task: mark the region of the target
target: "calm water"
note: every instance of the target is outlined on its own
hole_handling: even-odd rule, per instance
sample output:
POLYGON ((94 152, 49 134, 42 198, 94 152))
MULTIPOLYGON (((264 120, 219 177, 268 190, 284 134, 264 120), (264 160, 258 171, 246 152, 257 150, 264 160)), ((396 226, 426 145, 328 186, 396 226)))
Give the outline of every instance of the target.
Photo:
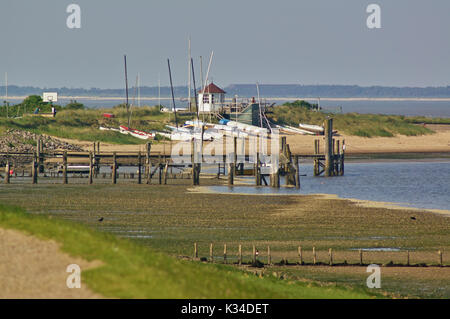
POLYGON ((270 194, 274 193, 283 194, 314 194, 318 193, 335 194, 342 198, 355 198, 365 200, 392 202, 407 206, 432 209, 450 209, 450 161, 440 162, 385 162, 363 163, 347 163, 345 167, 345 176, 332 178, 312 177, 313 165, 301 165, 301 174, 309 175, 301 178, 301 189, 283 188, 278 190, 267 187, 252 187, 240 186, 229 188, 225 186, 214 186, 210 188, 217 192, 224 192, 270 194))
MULTIPOLYGON (((369 113, 376 114, 387 114, 411 116, 449 117, 450 117, 450 101, 344 101, 322 100, 320 104, 326 110, 334 112, 341 106, 344 113, 356 112, 365 114, 369 113)), ((79 99, 77 101, 84 104, 88 107, 96 108, 105 107, 112 107, 125 101, 116 99, 106 100, 79 99)), ((156 105, 159 101, 156 99, 146 100, 145 98, 142 98, 141 105, 156 105)), ((161 104, 169 107, 173 106, 171 100, 162 98, 161 104)), ((176 101, 177 108, 186 107, 188 102, 176 101)), ((58 104, 64 105, 70 102, 70 99, 59 99, 58 104)), ((11 98, 10 102, 15 104, 21 102, 21 100, 12 100, 11 98)), ((284 101, 273 101, 281 105, 284 101)), ((307 100, 313 103, 317 103, 317 100, 307 100)), ((270 97, 266 100, 271 103, 270 97)))

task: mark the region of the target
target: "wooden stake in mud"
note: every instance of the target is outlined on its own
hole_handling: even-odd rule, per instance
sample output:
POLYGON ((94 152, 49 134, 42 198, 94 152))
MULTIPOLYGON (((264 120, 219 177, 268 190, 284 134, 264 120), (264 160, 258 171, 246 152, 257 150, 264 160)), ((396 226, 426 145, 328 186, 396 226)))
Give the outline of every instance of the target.
POLYGON ((300 246, 299 245, 298 249, 299 265, 303 265, 302 251, 302 247, 300 246))
POLYGON ((114 151, 113 155, 112 172, 112 183, 115 184, 117 183, 117 165, 116 154, 114 151))
POLYGON ((359 253, 360 265, 363 265, 363 253, 362 249, 359 249, 359 253))
POLYGON ((256 249, 255 245, 253 245, 253 249, 252 254, 253 258, 252 256, 252 263, 253 265, 256 264, 256 249))
POLYGON ((260 186, 262 181, 261 180, 261 171, 260 160, 260 156, 259 151, 256 155, 256 162, 254 168, 255 166, 255 182, 256 186, 260 186))
POLYGON ((340 175, 343 176, 344 174, 344 170, 345 154, 345 148, 346 148, 345 144, 345 140, 343 140, 342 147, 342 151, 340 157, 340 175))
POLYGON ((329 265, 332 266, 333 264, 333 255, 332 248, 329 248, 329 253, 328 251, 329 257, 329 265))
POLYGON ((194 243, 194 260, 198 260, 198 250, 197 243, 194 243))
POLYGON ((438 251, 439 259, 439 264, 442 268, 443 264, 443 258, 442 254, 443 255, 441 251, 441 250, 438 251))
POLYGON ((242 263, 242 245, 239 245, 238 250, 238 264, 241 265, 242 263))
POLYGON ((224 262, 226 265, 227 261, 227 246, 228 245, 224 244, 224 262))
MULTIPOLYGON (((89 154, 89 184, 93 184, 93 176, 94 172, 93 161, 93 154, 91 151, 89 154)), ((94 144, 95 146, 95 143, 94 144)))
POLYGON ((66 150, 63 154, 63 184, 68 184, 67 169, 67 164, 68 166, 67 159, 67 153, 66 150))
POLYGON ((314 246, 312 251, 313 253, 313 263, 315 266, 316 262, 316 253, 315 248, 314 246))
POLYGON ((297 189, 300 189, 301 185, 300 184, 300 172, 299 163, 299 159, 298 155, 295 155, 294 160, 295 170, 295 185, 297 189))
POLYGON ((407 266, 411 265, 410 264, 410 253, 408 249, 407 251, 407 266))
POLYGON ((270 246, 267 247, 268 261, 268 265, 271 265, 272 264, 271 257, 271 253, 270 246))
POLYGON ((167 185, 167 181, 168 169, 168 161, 167 161, 164 167, 163 173, 163 177, 164 185, 167 185))
POLYGON ((235 157, 233 153, 228 157, 232 159, 230 164, 229 162, 228 165, 228 186, 230 186, 234 185, 234 181, 235 165, 234 159, 235 157))
POLYGON ((213 262, 214 261, 213 256, 213 243, 211 243, 210 246, 210 262, 213 262))
POLYGON ((4 180, 5 184, 9 184, 10 182, 10 163, 8 160, 5 167, 5 178, 4 180))
POLYGON ((146 182, 147 184, 151 184, 151 160, 150 156, 151 150, 151 143, 147 143, 146 146, 146 161, 145 166, 146 164, 145 170, 146 182))

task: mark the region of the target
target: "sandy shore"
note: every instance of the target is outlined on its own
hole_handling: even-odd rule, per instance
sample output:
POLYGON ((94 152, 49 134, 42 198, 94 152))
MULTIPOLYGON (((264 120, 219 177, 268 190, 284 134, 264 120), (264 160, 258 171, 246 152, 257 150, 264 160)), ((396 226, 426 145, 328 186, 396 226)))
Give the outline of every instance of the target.
MULTIPOLYGON (((340 135, 337 139, 344 139, 346 144, 346 154, 365 154, 388 153, 450 153, 450 125, 426 125, 437 133, 430 135, 406 137, 408 136, 382 137, 377 137, 369 138, 345 135, 340 135)), ((299 154, 314 154, 314 140, 318 138, 323 139, 323 137, 299 135, 287 135, 287 142, 290 146, 291 152, 299 154)), ((145 151, 145 145, 119 145, 115 144, 101 143, 101 151, 108 152, 130 152, 145 151)), ((152 151, 170 154, 171 148, 170 142, 152 145, 152 151)), ((93 151, 93 143, 66 139, 61 140, 79 145, 87 151, 93 151)), ((324 143, 320 144, 323 152, 324 143)), ((171 142, 174 145, 178 142, 171 142)))

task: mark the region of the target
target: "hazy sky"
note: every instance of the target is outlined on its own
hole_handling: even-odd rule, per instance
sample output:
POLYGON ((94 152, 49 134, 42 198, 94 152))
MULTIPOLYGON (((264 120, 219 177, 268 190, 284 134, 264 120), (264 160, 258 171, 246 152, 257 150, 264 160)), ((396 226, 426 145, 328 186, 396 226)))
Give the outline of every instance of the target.
POLYGON ((112 0, 0 0, 0 33, 1 37, 0 70, 0 85, 4 85, 3 74, 8 71, 9 84, 55 87, 114 88, 123 87, 123 53, 128 55, 130 82, 134 82, 137 72, 141 73, 142 85, 156 86, 159 73, 162 85, 168 85, 167 58, 171 58, 174 81, 176 85, 185 85, 187 81, 187 37, 192 36, 192 50, 199 80, 199 55, 203 56, 205 74, 209 53, 214 49, 214 58, 210 74, 216 83, 223 86, 233 83, 264 83, 388 85, 397 86, 433 86, 450 85, 450 0, 375 0, 371 1, 357 0, 162 0, 155 1, 133 0, 122 1, 112 0), (71 2, 81 6, 81 29, 68 29, 66 8, 71 2), (366 7, 374 2, 381 6, 381 29, 368 29, 366 7))

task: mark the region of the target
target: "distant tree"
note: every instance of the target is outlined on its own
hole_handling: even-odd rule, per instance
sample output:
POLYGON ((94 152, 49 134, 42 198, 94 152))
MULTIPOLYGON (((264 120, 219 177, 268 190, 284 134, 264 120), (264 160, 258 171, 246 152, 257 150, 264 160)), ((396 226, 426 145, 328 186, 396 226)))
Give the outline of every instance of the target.
POLYGON ((287 102, 283 104, 284 106, 297 107, 301 107, 309 110, 316 109, 317 109, 318 105, 316 104, 312 104, 303 100, 297 100, 293 102, 287 102))

